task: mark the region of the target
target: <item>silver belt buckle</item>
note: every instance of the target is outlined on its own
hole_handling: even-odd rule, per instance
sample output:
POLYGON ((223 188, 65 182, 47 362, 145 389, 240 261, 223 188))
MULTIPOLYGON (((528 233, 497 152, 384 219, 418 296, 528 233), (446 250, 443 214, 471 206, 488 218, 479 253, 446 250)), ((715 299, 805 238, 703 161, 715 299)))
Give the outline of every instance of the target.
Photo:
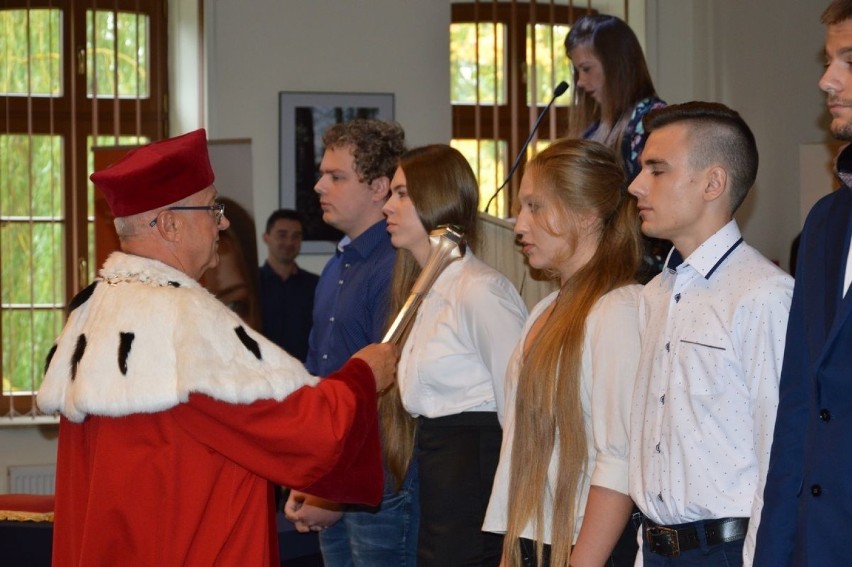
POLYGON ((666 538, 670 544, 669 548, 671 552, 668 554, 663 554, 672 557, 677 557, 680 555, 679 542, 677 530, 663 526, 646 527, 646 534, 653 538, 662 537, 666 538))

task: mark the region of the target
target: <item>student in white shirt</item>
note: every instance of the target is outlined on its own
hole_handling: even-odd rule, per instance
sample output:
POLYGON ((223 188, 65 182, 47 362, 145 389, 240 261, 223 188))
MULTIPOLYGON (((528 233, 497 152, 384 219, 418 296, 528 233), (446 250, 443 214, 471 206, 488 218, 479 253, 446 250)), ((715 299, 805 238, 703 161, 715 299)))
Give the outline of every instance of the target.
POLYGON ((611 556, 633 510, 628 490, 629 410, 640 347, 637 314, 639 287, 634 279, 640 260, 641 242, 635 202, 626 192, 624 172, 612 150, 596 142, 566 139, 554 143, 528 163, 519 191, 521 209, 514 228, 531 267, 545 271, 560 282, 560 289, 541 301, 533 310, 511 359, 507 379, 507 402, 503 447, 484 529, 505 534, 504 561, 506 566, 632 565, 636 554, 635 526, 626 533, 628 552, 619 559, 611 556))
POLYGON ((721 104, 693 102, 651 112, 644 122, 649 135, 641 160, 643 169, 628 189, 637 199, 644 234, 673 242, 664 270, 644 287, 640 304, 642 349, 631 417, 630 494, 645 516, 642 553, 645 566, 712 565, 751 565, 778 401, 778 388, 793 279, 744 242, 733 216, 756 179, 758 156, 754 135, 739 114, 721 104))
MULTIPOLYGON (((404 341, 398 371, 399 390, 386 393, 380 402, 386 404, 400 399, 406 412, 417 419, 417 457, 419 461, 421 513, 417 563, 421 567, 455 565, 499 565, 503 538, 480 531, 499 455, 502 434, 497 412, 502 409, 504 377, 509 356, 528 313, 517 291, 505 277, 476 258, 479 191, 476 179, 464 156, 448 145, 430 145, 404 153, 390 185, 392 194, 384 208, 392 244, 399 249, 392 284, 392 314, 398 312, 430 254, 428 232, 445 223, 459 226, 466 236, 468 248, 463 258, 452 263, 441 273, 425 297, 404 341)), ((397 425, 384 424, 385 442, 403 459, 410 455, 413 442, 411 424, 400 410, 397 425)))

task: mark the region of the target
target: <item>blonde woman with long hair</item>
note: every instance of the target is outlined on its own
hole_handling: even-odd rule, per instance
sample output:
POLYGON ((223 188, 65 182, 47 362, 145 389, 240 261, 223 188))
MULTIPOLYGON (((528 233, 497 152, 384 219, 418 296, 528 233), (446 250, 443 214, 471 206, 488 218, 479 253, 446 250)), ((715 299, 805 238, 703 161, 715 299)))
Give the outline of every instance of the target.
MULTIPOLYGON (((425 298, 403 344, 397 375, 403 409, 395 414, 402 423, 396 427, 384 420, 385 441, 390 460, 403 462, 416 449, 420 478, 420 525, 417 560, 419 567, 461 565, 498 566, 502 552, 502 537, 481 530, 500 453, 502 434, 498 413, 503 407, 503 384, 510 353, 520 334, 527 312, 520 296, 508 279, 476 258, 479 192, 476 178, 464 157, 450 146, 437 144, 415 149, 403 154, 391 183, 391 196, 384 208, 392 243, 398 250, 391 291, 392 313, 398 312, 430 255, 429 232, 443 224, 456 224, 467 237, 468 249, 463 258, 450 264, 439 276, 425 298), (410 431, 405 419, 416 419, 418 429, 415 449, 412 435, 396 435, 410 431)), ((383 421, 387 416, 388 394, 382 397, 383 421)))
POLYGON ((508 367, 506 386, 506 411, 503 447, 484 529, 505 534, 504 561, 505 565, 613 566, 611 555, 628 521, 633 505, 627 494, 629 408, 639 353, 638 298, 640 287, 634 280, 640 257, 640 237, 635 201, 626 193, 624 172, 612 150, 596 142, 566 138, 551 145, 528 164, 518 193, 521 207, 514 230, 531 267, 547 272, 560 283, 560 289, 542 300, 532 311, 508 367))

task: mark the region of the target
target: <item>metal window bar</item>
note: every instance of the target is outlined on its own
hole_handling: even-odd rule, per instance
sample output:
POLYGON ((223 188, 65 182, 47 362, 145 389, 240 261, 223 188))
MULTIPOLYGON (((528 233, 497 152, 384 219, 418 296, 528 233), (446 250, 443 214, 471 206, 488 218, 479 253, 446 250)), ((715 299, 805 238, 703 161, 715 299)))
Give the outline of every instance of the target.
MULTIPOLYGON (((0 336, 6 346, 32 342, 31 347, 2 353, 5 370, 16 376, 16 387, 30 391, 18 394, 6 385, 0 393, 0 418, 36 414, 35 393, 41 377, 43 353, 34 341, 48 329, 58 334, 63 322, 61 316, 51 317, 49 324, 44 320, 49 312, 61 312, 67 295, 88 283, 88 264, 85 252, 79 257, 69 251, 85 250, 87 228, 94 219, 85 212, 89 200, 70 197, 86 191, 78 181, 80 165, 77 158, 85 156, 86 148, 78 147, 78 131, 82 120, 75 111, 79 99, 84 105, 88 87, 86 68, 89 64, 92 91, 91 112, 91 131, 96 138, 100 129, 98 68, 95 49, 99 34, 98 1, 94 0, 82 6, 48 0, 34 3, 28 0, 20 9, 21 59, 18 65, 12 49, 4 49, 0 56, 6 70, 17 64, 23 84, 13 101, 9 93, 2 93, 0 111, 4 124, 0 130, 7 140, 28 145, 20 148, 28 162, 26 172, 8 157, 0 167, 0 199, 10 199, 16 189, 12 176, 22 176, 27 187, 20 187, 22 199, 28 199, 16 208, 17 200, 0 203, 0 222, 5 227, 16 227, 33 251, 17 268, 23 277, 28 273, 28 284, 14 283, 0 270, 0 288, 16 285, 21 293, 4 295, 0 311, 3 315, 0 336), (79 18, 90 25, 93 52, 85 53, 85 25, 78 29, 79 18), (71 104, 67 124, 58 118, 58 104, 71 104), (82 228, 69 227, 66 231, 43 229, 47 226, 81 222, 82 228), (39 249, 49 247, 49 257, 35 253, 36 239, 41 239, 39 249), (46 199, 62 208, 45 211, 40 200, 46 199), (42 168, 56 172, 68 168, 62 175, 51 174, 49 180, 43 179, 42 168), (44 64, 39 63, 45 39, 50 47, 44 64), (43 94, 45 81, 48 86, 46 100, 43 94), (55 45, 59 45, 60 57, 55 53, 55 45), (67 65, 74 65, 66 76, 67 65), (45 269, 44 263, 57 269, 45 269)), ((121 123, 135 126, 136 138, 142 138, 143 57, 151 57, 151 42, 146 41, 144 53, 137 49, 135 56, 135 108, 120 105, 119 74, 117 66, 113 70, 112 116, 114 120, 114 135, 118 138, 121 123), (132 111, 120 117, 122 108, 132 111)), ((128 17, 128 38, 135 36, 136 45, 147 39, 142 0, 135 0, 135 19, 128 17)), ((112 10, 115 32, 112 41, 113 56, 118 56, 118 11, 120 0, 114 0, 112 10)), ((159 87, 165 72, 159 52, 157 60, 151 59, 159 87)), ((0 243, 10 244, 13 231, 4 229, 0 236, 0 243)), ((162 42, 164 19, 157 17, 156 37, 162 42)), ((199 40, 199 54, 203 54, 203 42, 199 40)), ((203 30, 203 18, 198 25, 203 30)))

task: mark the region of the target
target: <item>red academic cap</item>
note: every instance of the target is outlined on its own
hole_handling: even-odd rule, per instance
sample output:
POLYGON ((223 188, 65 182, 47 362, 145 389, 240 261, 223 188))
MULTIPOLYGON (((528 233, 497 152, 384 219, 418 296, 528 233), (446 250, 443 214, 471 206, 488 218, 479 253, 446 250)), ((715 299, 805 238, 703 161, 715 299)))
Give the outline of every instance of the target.
POLYGON ((152 143, 130 151, 121 159, 103 170, 93 173, 90 177, 96 188, 102 192, 114 216, 123 217, 159 208, 180 200, 213 185, 214 176, 209 160, 205 129, 200 129, 183 135, 152 143))

